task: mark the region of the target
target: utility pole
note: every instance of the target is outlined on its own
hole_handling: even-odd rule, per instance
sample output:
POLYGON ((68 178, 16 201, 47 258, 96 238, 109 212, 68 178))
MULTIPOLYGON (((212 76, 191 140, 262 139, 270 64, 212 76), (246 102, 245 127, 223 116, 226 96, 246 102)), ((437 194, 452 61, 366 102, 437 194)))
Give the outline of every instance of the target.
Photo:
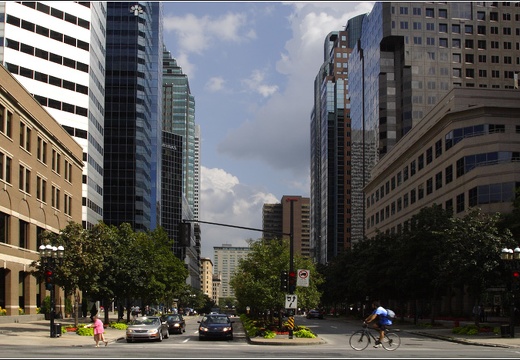
MULTIPOLYGON (((287 197, 286 201, 290 202, 290 253, 289 276, 289 283, 290 281, 289 290, 290 295, 294 294, 295 289, 296 275, 294 269, 294 202, 299 200, 297 197, 287 197), (294 286, 290 285, 294 282, 294 286)), ((289 312, 288 323, 290 324, 289 329, 289 339, 293 339, 294 321, 294 314, 295 310, 291 309, 289 312)))

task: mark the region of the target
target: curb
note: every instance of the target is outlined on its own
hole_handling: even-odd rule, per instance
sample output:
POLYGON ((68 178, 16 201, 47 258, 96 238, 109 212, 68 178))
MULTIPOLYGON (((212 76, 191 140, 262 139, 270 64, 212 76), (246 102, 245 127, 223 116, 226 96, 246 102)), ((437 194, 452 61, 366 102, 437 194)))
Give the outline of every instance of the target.
POLYGON ((468 345, 472 345, 489 347, 512 348, 516 348, 516 346, 503 345, 486 343, 475 341, 464 339, 457 338, 443 335, 437 335, 429 333, 417 331, 407 331, 412 334, 426 337, 433 338, 441 340, 468 345))

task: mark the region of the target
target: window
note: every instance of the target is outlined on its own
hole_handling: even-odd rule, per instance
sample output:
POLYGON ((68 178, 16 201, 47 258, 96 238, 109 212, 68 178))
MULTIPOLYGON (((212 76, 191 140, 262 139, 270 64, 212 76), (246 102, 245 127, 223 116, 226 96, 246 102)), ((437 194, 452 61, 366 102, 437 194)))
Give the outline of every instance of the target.
POLYGON ((64 163, 64 174, 65 180, 69 181, 67 182, 72 182, 72 165, 69 161, 65 160, 64 163))
POLYGON ((438 140, 435 144, 435 158, 437 158, 442 155, 442 140, 438 140))
POLYGON ((38 137, 37 142, 37 159, 43 163, 46 164, 47 162, 47 142, 40 137, 38 137))
POLYGON ((452 39, 452 47, 455 48, 461 48, 461 40, 457 38, 453 38, 455 39, 452 39))
POLYGON ((487 58, 486 55, 480 55, 478 56, 479 62, 480 63, 485 63, 487 62, 487 58))
POLYGON ((41 177, 39 176, 37 176, 37 182, 36 195, 37 199, 43 202, 46 202, 46 187, 47 181, 41 177))
POLYGON ((12 113, 8 110, 1 103, 0 106, 0 132, 7 136, 7 137, 11 138, 12 134, 12 113))
POLYGON ((467 78, 474 78, 474 69, 466 69, 466 74, 465 74, 467 78))
POLYGON ((465 48, 469 49, 473 49, 474 47, 474 41, 470 39, 466 39, 465 42, 465 48))
POLYGON ((461 31, 460 26, 459 24, 452 24, 452 33, 459 34, 460 34, 461 31))
POLYGON ((485 40, 478 40, 477 45, 478 49, 481 50, 485 50, 487 48, 487 44, 485 40))
POLYGON ((28 248, 29 240, 29 223, 22 220, 19 220, 19 247, 22 248, 28 248))
POLYGON ((473 64, 474 62, 474 54, 465 54, 465 63, 468 63, 473 64))
POLYGON ((66 194, 64 194, 64 213, 67 215, 71 216, 71 204, 72 200, 70 195, 66 194))
POLYGON ((7 243, 7 242, 9 238, 9 225, 10 217, 9 215, 2 212, 0 212, 0 243, 7 243))
POLYGON ((433 191, 433 178, 429 178, 426 183, 426 191, 427 195, 431 194, 433 191))
POLYGON ((435 175, 435 189, 437 190, 441 188, 442 188, 442 172, 440 172, 435 175))
POLYGON ((446 167, 445 172, 445 183, 447 184, 453 181, 453 167, 454 166, 450 165, 446 167))
POLYGON ((447 18, 447 10, 445 9, 439 9, 439 18, 445 18, 443 19, 447 18))
POLYGON ((446 24, 439 24, 439 32, 446 33, 447 33, 448 29, 448 25, 446 24))
POLYGON ((455 63, 461 63, 461 54, 455 53, 453 53, 452 56, 453 60, 451 60, 455 63))
POLYGON ((419 171, 423 169, 424 167, 424 155, 422 154, 418 156, 418 169, 419 171))
POLYGON ((433 156, 433 151, 432 147, 431 147, 426 150, 426 163, 429 164, 432 162, 433 156))
POLYGON ((21 122, 20 122, 20 146, 29 152, 30 152, 31 148, 31 130, 25 123, 21 122))
POLYGON ((440 38, 439 41, 439 46, 442 47, 448 47, 448 39, 446 38, 440 38))
POLYGON ((414 159, 410 164, 410 176, 411 176, 415 175, 416 171, 416 162, 414 159))
POLYGON ((477 26, 477 33, 480 35, 486 35, 486 26, 482 25, 478 25, 480 26, 477 26))
POLYGON ((426 17, 428 17, 433 18, 434 16, 434 9, 432 8, 427 8, 425 11, 426 17))
POLYGON ((56 209, 59 209, 60 207, 60 189, 54 185, 52 186, 51 199, 51 206, 56 209))
POLYGON ((479 11, 477 13, 477 20, 485 21, 486 19, 485 12, 479 11))
POLYGON ((8 156, 2 152, 0 150, 0 180, 1 180, 7 183, 11 183, 11 169, 12 159, 8 156))
POLYGON ((52 149, 52 153, 51 168, 54 171, 59 174, 60 172, 60 154, 54 149, 52 149))
POLYGON ((465 34, 473 34, 473 25, 465 25, 465 34))
POLYGON ((24 192, 28 194, 30 193, 30 177, 31 173, 30 170, 23 165, 19 165, 19 189, 24 192))
POLYGON ((464 211, 465 207, 465 198, 464 193, 457 195, 456 200, 456 212, 459 213, 464 211))

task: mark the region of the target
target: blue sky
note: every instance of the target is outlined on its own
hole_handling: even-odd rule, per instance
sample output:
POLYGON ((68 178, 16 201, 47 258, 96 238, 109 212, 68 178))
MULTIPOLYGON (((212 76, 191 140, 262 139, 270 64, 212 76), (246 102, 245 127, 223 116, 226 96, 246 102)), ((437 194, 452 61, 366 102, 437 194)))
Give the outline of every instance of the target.
MULTIPOLYGON (((164 41, 165 45, 189 79, 190 89, 195 98, 195 118, 201 129, 201 186, 199 220, 258 229, 262 228, 262 207, 264 203, 278 203, 283 195, 310 196, 310 116, 313 104, 313 85, 315 77, 323 61, 323 48, 325 37, 332 31, 341 30, 349 18, 370 11, 374 2, 265 2, 173 1, 164 3, 164 41)), ((262 233, 201 223, 202 235, 202 256, 213 259, 213 247, 228 244, 235 246, 247 246, 247 240, 260 238, 262 233)))

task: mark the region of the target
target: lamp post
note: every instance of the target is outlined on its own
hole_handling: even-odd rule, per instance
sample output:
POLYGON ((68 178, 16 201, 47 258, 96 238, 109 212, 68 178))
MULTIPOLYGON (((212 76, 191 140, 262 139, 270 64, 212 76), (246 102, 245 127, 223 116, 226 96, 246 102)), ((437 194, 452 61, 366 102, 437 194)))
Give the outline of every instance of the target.
POLYGON ((57 247, 49 244, 45 245, 42 244, 39 248, 40 258, 44 273, 46 290, 50 290, 50 337, 54 338, 58 336, 54 327, 55 309, 55 295, 54 274, 57 267, 62 265, 64 253, 64 247, 60 245, 57 247))
POLYGON ((508 264, 507 270, 510 271, 509 277, 510 285, 511 285, 510 290, 511 299, 510 310, 510 337, 514 339, 515 311, 515 295, 520 289, 520 273, 518 265, 520 261, 520 247, 517 246, 514 250, 507 248, 501 249, 501 260, 506 264, 508 264))

